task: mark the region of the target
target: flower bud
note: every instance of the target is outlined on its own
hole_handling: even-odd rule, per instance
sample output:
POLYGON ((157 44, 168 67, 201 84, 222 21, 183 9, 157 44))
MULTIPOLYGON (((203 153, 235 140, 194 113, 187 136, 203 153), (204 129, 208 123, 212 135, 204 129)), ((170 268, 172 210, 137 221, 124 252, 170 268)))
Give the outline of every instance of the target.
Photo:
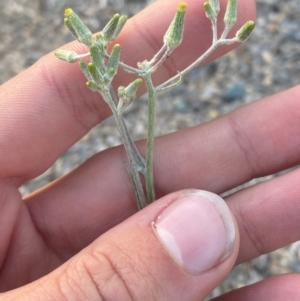
POLYGON ((75 14, 71 8, 67 8, 65 11, 65 17, 64 22, 66 26, 70 31, 75 38, 80 42, 89 46, 92 44, 92 34, 91 32, 79 17, 77 14, 75 14))
POLYGON ((113 35, 112 40, 114 40, 119 34, 123 28, 128 19, 126 15, 121 15, 123 16, 120 16, 119 20, 113 35))
POLYGON ((109 42, 114 38, 114 34, 118 24, 120 17, 120 15, 119 14, 115 14, 112 19, 108 22, 102 31, 102 35, 105 41, 109 42))
POLYGON ((113 79, 117 72, 115 69, 111 68, 107 68, 106 72, 104 76, 104 80, 106 84, 111 82, 113 79))
POLYGON ((219 0, 210 0, 208 1, 215 14, 215 18, 216 18, 220 10, 220 4, 219 0))
POLYGON ((172 50, 179 46, 181 43, 183 38, 184 20, 185 13, 187 5, 183 2, 181 2, 178 6, 178 8, 176 14, 167 31, 164 37, 164 41, 165 45, 167 45, 168 50, 172 50))
POLYGON ((107 70, 109 70, 110 72, 110 76, 115 76, 115 75, 117 72, 119 64, 120 56, 120 54, 121 48, 119 44, 115 44, 111 52, 109 60, 108 59, 107 70), (111 72, 111 68, 112 69, 114 70, 114 73, 111 72))
POLYGON ((245 42, 250 36, 252 32, 255 27, 255 23, 252 21, 248 21, 242 26, 240 30, 238 30, 236 34, 236 38, 238 42, 245 42))
POLYGON ((97 85, 92 81, 88 81, 86 84, 86 86, 92 90, 94 92, 98 91, 99 90, 97 85))
POLYGON ((224 17, 224 21, 225 25, 229 26, 233 26, 236 23, 237 19, 237 0, 228 0, 228 2, 225 15, 224 17))
POLYGON ((104 39, 101 33, 100 34, 96 34, 94 37, 94 42, 97 46, 99 49, 101 53, 101 54, 105 54, 106 53, 106 49, 107 43, 104 39))
POLYGON ((98 71, 96 67, 93 63, 90 63, 86 66, 88 66, 88 70, 92 78, 92 81, 97 85, 101 85, 103 82, 102 76, 98 71))
POLYGON ((94 64, 96 68, 99 73, 100 74, 104 75, 105 71, 106 71, 105 68, 103 61, 103 60, 101 52, 98 47, 94 44, 93 43, 90 47, 90 55, 92 63, 94 64))
POLYGON ((92 77, 90 73, 88 68, 88 64, 84 61, 81 61, 79 64, 80 67, 86 77, 89 81, 92 81, 92 77))
POLYGON ((60 50, 56 50, 58 51, 55 51, 55 56, 60 59, 70 63, 73 63, 77 61, 78 59, 78 54, 73 51, 60 50))
POLYGON ((142 79, 138 78, 140 79, 137 79, 126 87, 120 86, 118 89, 118 93, 120 100, 118 105, 118 109, 121 110, 128 106, 128 105, 134 101, 136 97, 136 93, 139 87, 142 83, 142 79))
POLYGON ((216 21, 215 12, 212 8, 211 4, 209 2, 205 2, 204 4, 204 8, 205 12, 207 18, 211 20, 213 22, 215 22, 216 21))

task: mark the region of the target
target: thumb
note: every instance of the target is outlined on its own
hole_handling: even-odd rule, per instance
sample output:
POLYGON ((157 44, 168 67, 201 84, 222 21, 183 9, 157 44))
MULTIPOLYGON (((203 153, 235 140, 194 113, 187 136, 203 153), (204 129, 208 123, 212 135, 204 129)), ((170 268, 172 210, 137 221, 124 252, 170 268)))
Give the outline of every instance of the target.
POLYGON ((239 245, 238 229, 226 204, 219 196, 209 192, 198 190, 185 190, 168 195, 157 201, 109 231, 52 273, 22 288, 4 294, 2 300, 56 300, 107 300, 111 301, 172 300, 203 300, 220 282, 229 272, 234 264, 237 256, 239 245))

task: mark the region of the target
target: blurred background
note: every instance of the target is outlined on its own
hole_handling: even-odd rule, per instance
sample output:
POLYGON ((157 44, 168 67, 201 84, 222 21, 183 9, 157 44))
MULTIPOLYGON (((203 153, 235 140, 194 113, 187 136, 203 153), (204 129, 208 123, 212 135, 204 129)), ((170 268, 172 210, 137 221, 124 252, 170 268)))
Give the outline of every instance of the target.
MULTIPOLYGON (((192 71, 184 80, 182 85, 161 95, 157 107, 157 136, 212 120, 245 104, 289 88, 299 83, 300 65, 300 6, 298 0, 256 0, 258 15, 256 28, 249 41, 220 59, 208 65, 192 71)), ((154 1, 150 0, 14 0, 9 1, 0 1, 0 85, 30 66, 45 54, 74 39, 63 26, 63 10, 70 5, 86 23, 93 32, 99 31, 114 13, 118 12, 132 16, 154 1)), ((99 151, 121 143, 114 121, 110 119, 99 125, 72 147, 44 174, 24 185, 21 189, 23 196, 72 170, 99 151)), ((210 297, 244 285, 250 284, 273 275, 290 272, 300 272, 300 243, 298 242, 290 246, 265 255, 236 267, 210 297)), ((146 113, 145 113, 146 99, 142 97, 140 101, 133 104, 126 112, 126 120, 131 131, 136 139, 145 138, 146 113)), ((252 180, 238 189, 267 180, 277 175, 252 180)))

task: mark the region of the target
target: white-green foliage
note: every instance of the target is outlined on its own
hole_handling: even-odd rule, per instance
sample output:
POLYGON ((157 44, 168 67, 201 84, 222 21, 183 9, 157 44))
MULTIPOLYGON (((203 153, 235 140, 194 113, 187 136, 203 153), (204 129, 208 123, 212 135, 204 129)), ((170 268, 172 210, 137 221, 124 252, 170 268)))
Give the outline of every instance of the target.
POLYGON ((80 18, 71 8, 66 9, 64 23, 76 39, 89 47, 89 52, 80 55, 73 51, 57 50, 55 54, 58 58, 70 63, 79 62, 80 67, 87 79, 87 87, 100 94, 110 107, 117 123, 129 161, 127 167, 135 192, 139 210, 155 200, 155 194, 153 174, 154 121, 155 102, 158 93, 162 90, 173 87, 180 83, 183 76, 206 59, 215 49, 222 45, 246 41, 249 37, 254 28, 254 21, 247 21, 236 34, 234 38, 227 38, 228 33, 237 20, 237 0, 228 0, 224 19, 225 27, 223 33, 219 36, 217 30, 217 19, 220 9, 219 0, 210 0, 204 3, 204 8, 206 15, 212 22, 213 39, 212 46, 188 67, 158 86, 154 86, 152 76, 178 46, 182 43, 184 32, 184 22, 187 5, 183 2, 179 3, 175 16, 163 38, 162 47, 153 57, 150 61, 146 60, 137 64, 138 68, 132 67, 120 61, 121 46, 116 44, 108 51, 110 43, 115 40, 120 33, 127 20, 126 16, 115 14, 99 34, 93 35, 80 18), (141 157, 132 139, 123 119, 123 110, 135 100, 138 90, 142 83, 142 78, 146 84, 148 97, 148 120, 147 151, 145 159, 141 157), (139 77, 127 86, 113 87, 113 80, 121 67, 126 72, 135 74, 139 77), (140 175, 144 175, 146 186, 147 198, 145 194, 141 183, 140 175), (118 98, 113 92, 118 90, 118 98))

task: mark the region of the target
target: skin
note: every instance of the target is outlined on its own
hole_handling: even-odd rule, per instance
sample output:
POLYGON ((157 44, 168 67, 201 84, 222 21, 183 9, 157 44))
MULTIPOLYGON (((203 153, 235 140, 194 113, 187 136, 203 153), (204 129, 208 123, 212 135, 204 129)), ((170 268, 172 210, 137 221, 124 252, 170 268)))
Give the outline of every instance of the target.
MULTIPOLYGON (((124 167, 125 153, 121 146, 97 154, 71 173, 22 199, 17 188, 47 170, 66 150, 82 137, 95 125, 110 116, 109 108, 98 96, 85 87, 85 80, 77 65, 69 65, 57 60, 51 52, 27 70, 0 87, 0 188, 0 288, 3 300, 201 300, 222 280, 234 265, 287 245, 300 239, 299 225, 300 221, 300 173, 297 169, 282 176, 230 195, 226 200, 236 221, 241 237, 230 256, 214 269, 198 277, 192 276, 181 270, 166 254, 152 232, 150 225, 164 206, 181 194, 180 190, 188 188, 204 189, 220 194, 249 180, 287 169, 300 164, 300 123, 299 86, 253 103, 214 121, 155 139, 155 171, 157 202, 138 213, 130 180, 124 167)), ((159 47, 162 35, 161 28, 166 28, 174 13, 177 1, 160 0, 130 20, 117 42, 123 46, 122 60, 130 65, 154 53, 159 47)), ((186 66, 209 46, 211 32, 209 23, 198 0, 189 0, 186 21, 186 32, 183 44, 169 59, 155 80, 158 84, 186 66)), ((300 281, 299 275, 287 275, 276 277, 222 296, 216 300, 299 300, 300 292, 296 289, 300 281)), ((239 2, 239 21, 233 32, 246 21, 255 18, 255 3, 249 0, 239 2)), ((115 85, 124 85, 132 79, 121 72, 115 85)), ((76 42, 63 47, 80 52, 84 48, 76 42)), ((209 60, 219 57, 231 48, 223 46, 209 60)), ((145 141, 139 141, 138 148, 145 155, 145 141)), ((223 12, 226 1, 221 1, 223 12)))

